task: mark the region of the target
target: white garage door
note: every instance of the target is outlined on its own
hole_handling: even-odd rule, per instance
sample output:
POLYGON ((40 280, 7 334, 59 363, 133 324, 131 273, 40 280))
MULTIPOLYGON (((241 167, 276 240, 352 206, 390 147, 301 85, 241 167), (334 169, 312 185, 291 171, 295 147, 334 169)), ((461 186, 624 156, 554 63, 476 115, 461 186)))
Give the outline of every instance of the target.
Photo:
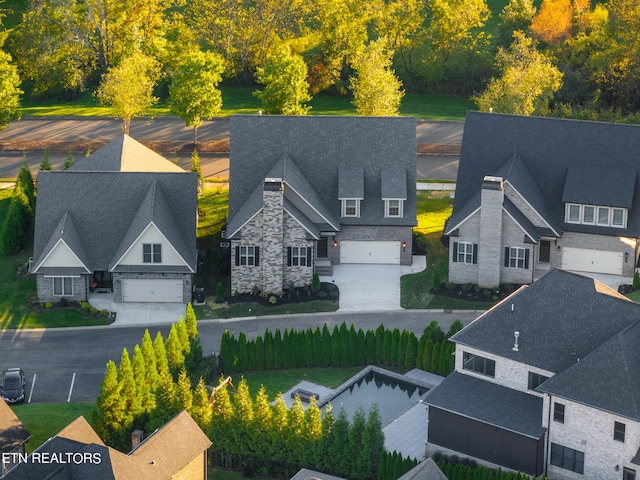
POLYGON ((182 303, 183 300, 182 295, 183 291, 181 279, 123 279, 123 302, 145 302, 168 303, 182 303))
POLYGON ((400 264, 400 241, 342 241, 340 247, 340 263, 349 263, 390 264, 400 264))
POLYGON ((622 275, 623 258, 623 254, 620 252, 593 250, 576 248, 562 248, 562 268, 567 270, 618 275, 622 275))

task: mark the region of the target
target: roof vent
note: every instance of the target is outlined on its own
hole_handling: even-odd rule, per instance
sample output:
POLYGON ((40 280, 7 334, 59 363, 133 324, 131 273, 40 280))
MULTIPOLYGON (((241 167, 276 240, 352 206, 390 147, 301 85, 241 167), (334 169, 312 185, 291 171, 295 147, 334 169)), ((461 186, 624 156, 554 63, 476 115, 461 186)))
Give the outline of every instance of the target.
POLYGON ((514 351, 519 351, 519 346, 518 341, 520 333, 521 332, 515 331, 514 334, 515 339, 513 348, 511 349, 514 351))

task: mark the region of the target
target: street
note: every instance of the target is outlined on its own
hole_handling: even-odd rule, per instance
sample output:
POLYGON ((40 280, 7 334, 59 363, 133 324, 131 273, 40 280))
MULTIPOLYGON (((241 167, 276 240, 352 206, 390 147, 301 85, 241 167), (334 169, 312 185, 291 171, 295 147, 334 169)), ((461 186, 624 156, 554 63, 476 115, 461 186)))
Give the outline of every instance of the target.
MULTIPOLYGON (((0 331, 0 369, 20 366, 27 374, 26 403, 74 402, 93 402, 98 397, 107 361, 112 359, 118 366, 124 346, 132 356, 134 345, 141 342, 145 327, 115 327, 108 326, 34 330, 10 330, 0 331)), ((274 332, 277 327, 282 331, 287 327, 302 330, 309 328, 321 327, 326 323, 330 329, 344 321, 349 326, 353 323, 357 329, 374 330, 382 323, 389 329, 397 328, 415 333, 419 337, 427 324, 436 319, 445 333, 456 318, 466 325, 480 314, 474 312, 454 313, 440 313, 414 310, 396 312, 356 314, 325 313, 321 314, 265 317, 236 320, 217 320, 199 321, 198 328, 204 355, 218 352, 222 335, 225 329, 237 336, 242 330, 249 340, 263 334, 266 328, 274 332)), ((170 326, 148 326, 152 339, 160 330, 166 340, 170 326)))

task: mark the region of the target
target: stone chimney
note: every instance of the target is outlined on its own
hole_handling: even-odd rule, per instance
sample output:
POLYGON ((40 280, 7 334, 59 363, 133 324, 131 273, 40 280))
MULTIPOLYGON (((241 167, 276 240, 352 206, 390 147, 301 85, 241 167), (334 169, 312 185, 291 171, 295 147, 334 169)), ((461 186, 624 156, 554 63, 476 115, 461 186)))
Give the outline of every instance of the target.
POLYGON ((262 271, 263 290, 270 293, 274 293, 283 289, 284 275, 284 249, 283 245, 284 229, 284 211, 283 207, 284 191, 284 184, 281 178, 265 178, 263 197, 262 248, 260 254, 260 267, 262 271))
POLYGON ((141 430, 134 430, 131 434, 131 449, 133 450, 139 446, 142 442, 144 435, 143 431, 141 430))
POLYGON ((483 288, 490 288, 497 287, 500 282, 501 254, 503 248, 502 243, 502 209, 504 197, 503 181, 502 177, 484 176, 481 194, 480 227, 479 253, 478 258, 479 268, 478 285, 483 288))

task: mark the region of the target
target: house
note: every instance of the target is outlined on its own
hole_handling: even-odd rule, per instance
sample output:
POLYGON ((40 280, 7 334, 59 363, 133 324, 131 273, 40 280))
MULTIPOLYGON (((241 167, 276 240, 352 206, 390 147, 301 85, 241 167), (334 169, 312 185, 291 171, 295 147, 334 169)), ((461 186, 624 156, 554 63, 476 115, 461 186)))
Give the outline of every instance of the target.
POLYGON ((640 229, 640 190, 638 172, 638 153, 640 149, 640 127, 618 124, 473 112, 467 112, 453 210, 444 233, 449 236, 449 281, 453 283, 471 283, 490 288, 506 283, 519 284, 530 283, 554 268, 580 272, 631 277, 638 260, 640 229))
POLYGON ((545 474, 552 479, 634 480, 640 468, 640 363, 640 306, 594 279, 555 268, 535 283, 521 288, 471 323, 451 338, 455 345, 455 371, 425 397, 429 416, 427 451, 454 452, 536 476, 545 474))
POLYGON ((230 245, 231 269, 231 291, 242 293, 256 288, 269 292, 279 292, 292 286, 310 285, 314 271, 321 275, 331 275, 333 265, 349 263, 412 264, 412 227, 416 225, 415 174, 416 126, 414 117, 260 116, 234 116, 231 120, 229 214, 226 235, 230 245))
POLYGON ((126 455, 105 445, 84 418, 80 417, 29 455, 27 459, 7 474, 6 480, 28 480, 36 478, 55 480, 65 480, 71 478, 90 478, 96 480, 128 480, 132 479, 147 480, 194 480, 207 478, 207 450, 212 443, 185 410, 144 440, 126 455))
POLYGON ((192 281, 196 268, 197 174, 183 170, 128 136, 124 135, 64 171, 42 171, 38 173, 33 260, 30 268, 37 280, 37 295, 40 302, 57 302, 61 300, 86 301, 91 294, 112 294, 115 302, 165 302, 186 303, 192 300, 192 281))
POLYGON ((0 399, 0 477, 13 468, 25 455, 25 446, 27 441, 31 438, 30 434, 6 402, 0 399))
POLYGON ((401 476, 398 480, 447 480, 446 476, 438 466, 431 458, 427 458, 413 468, 408 472, 401 476))

